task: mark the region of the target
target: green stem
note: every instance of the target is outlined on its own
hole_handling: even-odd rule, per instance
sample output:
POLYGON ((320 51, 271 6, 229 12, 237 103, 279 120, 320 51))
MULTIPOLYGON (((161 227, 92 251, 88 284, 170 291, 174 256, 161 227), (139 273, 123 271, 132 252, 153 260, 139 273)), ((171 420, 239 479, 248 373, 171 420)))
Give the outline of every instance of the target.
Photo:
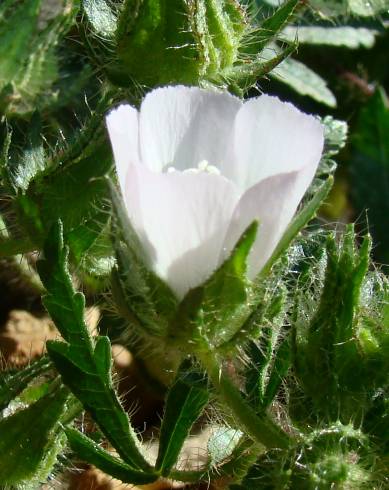
POLYGON ((83 407, 81 403, 72 395, 71 395, 69 400, 68 401, 68 408, 65 413, 61 416, 60 423, 64 426, 65 426, 70 423, 83 412, 83 407))
POLYGON ((176 481, 188 483, 197 483, 201 481, 207 481, 209 477, 208 476, 208 467, 203 470, 192 470, 194 471, 186 470, 188 471, 182 470, 171 470, 169 473, 169 478, 176 481))
POLYGON ((208 351, 196 354, 206 370, 218 394, 220 399, 231 411, 234 417, 245 432, 255 441, 268 448, 273 448, 286 449, 291 446, 292 442, 291 438, 275 423, 265 411, 258 413, 244 400, 239 390, 231 380, 225 373, 213 353, 208 351))

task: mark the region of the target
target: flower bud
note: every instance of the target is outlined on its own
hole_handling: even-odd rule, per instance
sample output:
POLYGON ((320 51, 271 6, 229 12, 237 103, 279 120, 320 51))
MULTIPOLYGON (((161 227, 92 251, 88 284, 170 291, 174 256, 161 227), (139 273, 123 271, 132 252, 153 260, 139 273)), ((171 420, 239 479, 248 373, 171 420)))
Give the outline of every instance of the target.
POLYGON ((244 10, 236 0, 143 0, 131 20, 123 17, 118 22, 125 26, 118 30, 118 57, 124 71, 139 83, 151 86, 167 84, 172 82, 196 85, 202 80, 215 78, 226 66, 230 66, 237 60, 239 46, 247 25, 244 10))

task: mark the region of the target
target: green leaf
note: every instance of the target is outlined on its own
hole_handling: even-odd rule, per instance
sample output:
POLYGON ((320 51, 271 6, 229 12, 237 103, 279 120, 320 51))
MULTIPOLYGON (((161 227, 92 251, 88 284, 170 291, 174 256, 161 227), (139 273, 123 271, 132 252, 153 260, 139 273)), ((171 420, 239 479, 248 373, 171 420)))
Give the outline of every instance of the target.
POLYGON ((58 421, 63 412, 68 395, 68 389, 60 388, 49 393, 27 408, 23 409, 4 419, 0 420, 0 483, 11 485, 17 484, 29 479, 33 479, 37 473, 42 469, 42 465, 49 453, 57 443, 58 433, 58 421))
POLYGON ((301 210, 296 215, 279 242, 272 255, 255 280, 255 282, 260 282, 269 272, 274 264, 282 255, 287 249, 292 241, 306 224, 313 218, 321 205, 326 198, 333 184, 333 178, 331 175, 327 180, 322 183, 311 200, 303 206, 301 210))
POLYGON ((209 399, 209 395, 204 375, 190 372, 186 374, 179 373, 178 377, 169 390, 166 401, 164 415, 162 422, 156 468, 164 476, 168 476, 171 470, 176 463, 180 452, 193 424, 200 416, 209 399))
POLYGON ((24 390, 30 382, 50 368, 51 364, 47 357, 44 357, 34 362, 29 366, 10 375, 2 374, 0 378, 0 410, 4 409, 9 403, 12 400, 24 390))
POLYGON ((348 127, 347 122, 335 119, 331 116, 326 116, 322 119, 322 123, 324 127, 324 132, 325 142, 324 149, 323 153, 326 158, 332 157, 338 153, 345 145, 347 140, 348 132, 348 127))
POLYGON ((14 189, 18 192, 25 192, 28 188, 30 183, 34 177, 45 169, 45 156, 42 143, 41 128, 41 122, 39 114, 35 112, 30 122, 28 139, 28 143, 19 157, 16 162, 10 161, 7 166, 8 174, 9 174, 8 179, 11 183, 14 189))
POLYGON ((90 464, 92 464, 112 477, 118 479, 124 483, 129 483, 139 485, 150 483, 154 481, 159 477, 156 474, 143 472, 138 470, 116 458, 98 445, 97 443, 76 430, 71 428, 66 428, 65 432, 71 448, 77 455, 90 464))
POLYGON ((47 291, 46 295, 43 299, 44 304, 57 326, 63 338, 70 344, 71 348, 77 350, 82 354, 85 352, 92 352, 92 342, 86 325, 84 319, 84 307, 85 303, 83 295, 74 291, 71 278, 67 266, 67 251, 63 243, 62 230, 62 226, 60 222, 52 228, 45 245, 44 250, 44 258, 38 261, 37 266, 41 280, 47 291))
POLYGON ((8 116, 29 114, 38 108, 46 107, 56 96, 52 86, 58 77, 58 64, 55 49, 58 41, 69 28, 73 22, 76 10, 73 6, 72 0, 66 0, 62 6, 62 12, 52 19, 44 29, 40 29, 40 20, 41 0, 21 0, 15 9, 9 6, 4 12, 4 19, 0 21, 0 90, 8 92, 8 96, 3 93, 2 104, 8 116), (13 29, 13 25, 18 25, 18 30, 13 29))
MULTIPOLYGON (((41 0, 24 0, 14 9, 10 15, 7 15, 7 9, 3 10, 3 18, 0 17, 0 88, 4 87, 7 83, 12 82, 19 71, 21 64, 28 58, 31 39, 36 28, 41 0), (16 24, 19 29, 14 29, 16 24)), ((10 8, 10 4, 5 7, 10 8)))
POLYGON ((25 66, 22 66, 19 72, 15 77, 13 82, 17 91, 19 102, 14 104, 10 103, 9 112, 17 111, 19 113, 30 113, 37 107, 41 109, 46 108, 57 95, 53 85, 55 81, 59 78, 58 58, 56 52, 56 48, 59 41, 69 29, 73 23, 76 11, 73 7, 73 0, 67 0, 63 3, 62 12, 49 22, 44 30, 36 32, 34 39, 30 44, 29 49, 29 56, 25 66))
MULTIPOLYGON (((328 89, 326 81, 305 65, 299 61, 289 58, 279 64, 269 75, 273 78, 287 85, 300 94, 308 96, 319 102, 331 107, 336 107, 337 103, 335 97, 332 92, 328 89)), ((274 48, 267 50, 266 59, 270 59, 274 54, 274 49, 278 50, 278 48, 274 48)))
POLYGON ((374 16, 384 11, 389 9, 389 0, 348 0, 348 5, 351 12, 357 16, 368 17, 374 16))
POLYGON ((78 265, 82 260, 84 255, 105 231, 109 217, 108 208, 108 201, 109 191, 103 176, 110 171, 112 162, 111 151, 106 140, 101 140, 98 135, 94 141, 94 149, 91 155, 89 147, 85 150, 86 154, 62 165, 37 176, 30 184, 26 194, 17 200, 21 220, 28 230, 31 237, 39 248, 40 247, 49 227, 59 219, 63 222, 64 233, 71 252, 71 257, 78 265))
POLYGON ((274 400, 288 372, 291 365, 291 349, 290 340, 288 336, 280 339, 277 349, 274 355, 273 365, 268 377, 266 385, 266 389, 263 395, 263 404, 265 407, 269 407, 274 400))
POLYGON ((356 215, 367 213, 369 226, 374 242, 373 253, 376 260, 384 264, 389 264, 389 242, 387 228, 387 218, 389 211, 389 141, 387 136, 389 132, 389 104, 384 90, 379 88, 363 107, 360 112, 356 123, 351 141, 352 158, 350 168, 351 186, 351 196, 356 215))
POLYGON ((366 48, 373 48, 376 37, 380 31, 363 27, 341 26, 335 27, 313 26, 286 26, 282 33, 281 39, 290 42, 294 42, 297 38, 299 44, 303 44, 346 47, 350 49, 357 49, 361 47, 366 48))
POLYGON ((263 323, 260 330, 258 341, 249 343, 247 350, 249 361, 249 366, 245 373, 246 381, 246 393, 253 407, 260 413, 263 409, 267 409, 274 399, 276 395, 282 379, 290 365, 290 349, 288 343, 285 338, 285 333, 282 328, 285 321, 285 290, 280 294, 275 296, 265 316, 264 314, 263 323))
POLYGON ((42 281, 47 290, 47 294, 44 298, 44 304, 67 343, 53 341, 47 343, 47 349, 64 382, 81 402, 97 423, 104 434, 118 452, 124 461, 136 468, 149 470, 150 466, 144 458, 140 451, 140 444, 136 435, 130 424, 126 413, 121 405, 112 385, 111 372, 111 356, 108 339, 99 337, 95 345, 84 321, 84 296, 74 290, 67 266, 67 253, 63 243, 61 226, 58 224, 51 230, 44 249, 45 258, 38 262, 38 270, 42 281))

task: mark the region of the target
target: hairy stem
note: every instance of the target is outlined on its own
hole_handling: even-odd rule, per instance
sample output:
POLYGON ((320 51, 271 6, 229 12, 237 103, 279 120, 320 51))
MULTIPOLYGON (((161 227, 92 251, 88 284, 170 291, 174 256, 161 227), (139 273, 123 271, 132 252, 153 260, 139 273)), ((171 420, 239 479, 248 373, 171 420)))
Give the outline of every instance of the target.
POLYGON ((273 421, 265 410, 261 413, 256 412, 244 399, 239 390, 226 374, 212 352, 200 352, 197 356, 205 368, 220 399, 227 408, 231 411, 234 418, 245 432, 256 442, 268 448, 273 448, 286 449, 291 446, 292 442, 291 438, 273 421))

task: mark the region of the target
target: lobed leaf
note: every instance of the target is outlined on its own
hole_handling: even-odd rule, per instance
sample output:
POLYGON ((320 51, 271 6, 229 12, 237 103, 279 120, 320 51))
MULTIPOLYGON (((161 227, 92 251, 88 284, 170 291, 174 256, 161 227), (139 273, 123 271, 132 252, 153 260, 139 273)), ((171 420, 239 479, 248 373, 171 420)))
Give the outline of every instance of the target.
POLYGON ((72 450, 78 454, 83 460, 93 465, 114 478, 118 479, 124 483, 129 483, 139 485, 150 483, 156 480, 159 477, 151 472, 142 472, 123 462, 99 446, 96 442, 74 429, 66 427, 65 431, 68 441, 72 450))
POLYGON ((140 450, 140 444, 136 435, 130 424, 126 413, 121 405, 112 385, 111 372, 111 359, 110 344, 108 338, 100 337, 94 343, 84 320, 84 298, 82 294, 74 291, 67 266, 67 253, 63 243, 62 228, 59 223, 49 235, 44 249, 45 257, 38 262, 38 270, 43 283, 47 290, 47 294, 43 300, 46 307, 66 342, 51 341, 47 345, 48 352, 64 382, 81 402, 86 410, 88 410, 103 432, 125 462, 137 468, 149 470, 150 466, 144 458, 140 450))

